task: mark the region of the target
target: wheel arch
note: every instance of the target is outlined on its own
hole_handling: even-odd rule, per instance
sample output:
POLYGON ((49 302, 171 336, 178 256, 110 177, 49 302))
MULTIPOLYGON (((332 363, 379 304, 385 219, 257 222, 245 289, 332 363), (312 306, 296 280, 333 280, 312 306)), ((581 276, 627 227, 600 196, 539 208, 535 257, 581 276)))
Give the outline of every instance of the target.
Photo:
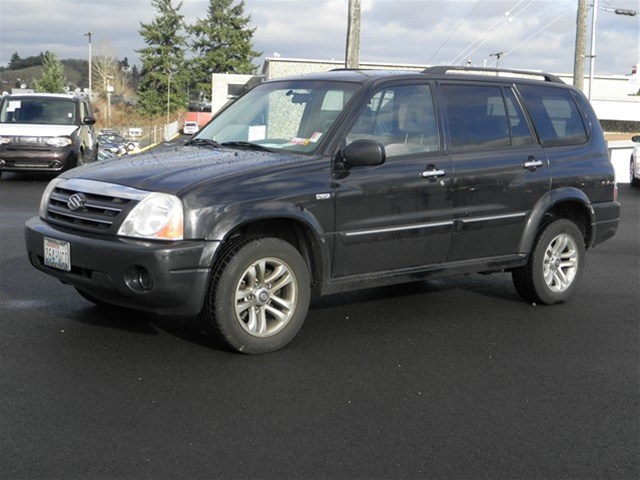
POLYGON ((581 231, 586 249, 590 248, 594 240, 595 213, 587 196, 582 190, 570 186, 550 191, 537 202, 527 220, 519 247, 519 253, 528 254, 533 248, 537 235, 541 227, 549 221, 556 218, 563 218, 573 221, 581 231))
POLYGON ((248 235, 259 235, 278 238, 292 244, 301 254, 307 263, 312 283, 312 290, 317 290, 323 279, 329 272, 330 260, 329 247, 322 225, 312 213, 303 207, 282 206, 278 212, 274 214, 274 204, 269 207, 257 207, 252 209, 242 208, 235 212, 230 212, 215 223, 207 238, 223 242, 248 235))

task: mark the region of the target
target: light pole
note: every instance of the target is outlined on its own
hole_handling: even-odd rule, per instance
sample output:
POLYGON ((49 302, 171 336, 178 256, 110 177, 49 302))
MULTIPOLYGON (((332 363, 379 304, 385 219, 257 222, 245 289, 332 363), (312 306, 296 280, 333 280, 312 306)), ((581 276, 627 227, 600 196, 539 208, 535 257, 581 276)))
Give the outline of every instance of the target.
POLYGON ((166 122, 167 126, 169 124, 170 108, 170 101, 171 81, 171 76, 176 72, 169 71, 168 73, 168 77, 167 98, 167 115, 166 122))
POLYGON ((88 37, 89 52, 89 56, 88 60, 89 64, 89 98, 91 101, 92 91, 92 38, 93 32, 87 32, 83 34, 88 37))
MULTIPOLYGON (((594 79, 595 60, 596 54, 595 55, 596 19, 596 13, 598 9, 598 0, 593 0, 593 4, 591 32, 591 39, 590 64, 588 97, 590 101, 591 99, 592 87, 594 79)), ((640 12, 638 10, 622 9, 613 9, 605 7, 601 9, 618 15, 635 16, 640 12)))
POLYGON ((110 122, 111 118, 111 96, 114 91, 114 87, 112 86, 110 81, 115 77, 108 75, 106 76, 107 82, 106 88, 107 96, 107 123, 110 127, 111 126, 110 122))
POLYGON ((589 57, 590 57, 589 83, 588 92, 588 99, 591 100, 592 93, 592 89, 594 77, 595 57, 595 41, 596 37, 595 33, 597 12, 597 0, 593 0, 593 4, 591 32, 591 48, 589 57))

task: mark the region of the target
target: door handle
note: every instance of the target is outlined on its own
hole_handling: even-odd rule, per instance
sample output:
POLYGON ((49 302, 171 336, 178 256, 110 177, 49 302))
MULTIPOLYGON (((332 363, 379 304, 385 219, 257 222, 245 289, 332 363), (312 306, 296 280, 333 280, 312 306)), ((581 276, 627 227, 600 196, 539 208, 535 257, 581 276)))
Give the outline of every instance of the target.
POLYGON ((543 166, 544 165, 542 161, 538 160, 531 156, 527 160, 523 165, 523 168, 529 169, 530 171, 534 171, 538 168, 543 166))
POLYGON ((426 170, 419 175, 423 178, 428 178, 426 179, 433 178, 441 177, 445 176, 445 172, 442 170, 435 169, 431 170, 426 170))

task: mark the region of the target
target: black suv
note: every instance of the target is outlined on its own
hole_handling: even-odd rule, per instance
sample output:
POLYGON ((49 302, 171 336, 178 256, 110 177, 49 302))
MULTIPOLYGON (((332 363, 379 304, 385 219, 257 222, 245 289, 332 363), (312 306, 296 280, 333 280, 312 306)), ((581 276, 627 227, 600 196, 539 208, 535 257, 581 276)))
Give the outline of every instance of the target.
POLYGON ((0 177, 3 171, 25 172, 59 172, 97 159, 98 147, 94 131, 95 120, 88 96, 71 94, 45 94, 19 93, 0 97, 0 177))
POLYGON ((231 348, 248 353, 270 352, 287 344, 302 327, 311 296, 417 280, 435 276, 511 271, 517 293, 530 302, 550 304, 567 300, 575 291, 583 272, 586 250, 615 235, 619 219, 616 182, 599 122, 583 94, 549 74, 533 80, 528 73, 480 70, 473 73, 454 68, 434 67, 422 72, 347 70, 265 82, 251 90, 221 112, 185 146, 150 153, 128 160, 106 161, 64 173, 47 186, 38 216, 25 224, 28 256, 35 267, 71 285, 90 302, 169 314, 200 315, 209 331, 231 348))

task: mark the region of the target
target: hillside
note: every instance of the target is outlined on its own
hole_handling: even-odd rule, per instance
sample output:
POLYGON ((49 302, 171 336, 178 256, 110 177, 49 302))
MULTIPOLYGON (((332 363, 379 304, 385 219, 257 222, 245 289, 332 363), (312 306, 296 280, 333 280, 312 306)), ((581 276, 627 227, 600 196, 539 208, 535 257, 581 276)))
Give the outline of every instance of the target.
MULTIPOLYGON (((41 77, 43 69, 41 65, 14 70, 0 69, 0 92, 10 92, 19 82, 27 85, 27 88, 32 88, 34 81, 41 77)), ((73 90, 77 87, 84 88, 88 88, 88 64, 87 60, 67 59, 62 61, 66 83, 73 90)))

